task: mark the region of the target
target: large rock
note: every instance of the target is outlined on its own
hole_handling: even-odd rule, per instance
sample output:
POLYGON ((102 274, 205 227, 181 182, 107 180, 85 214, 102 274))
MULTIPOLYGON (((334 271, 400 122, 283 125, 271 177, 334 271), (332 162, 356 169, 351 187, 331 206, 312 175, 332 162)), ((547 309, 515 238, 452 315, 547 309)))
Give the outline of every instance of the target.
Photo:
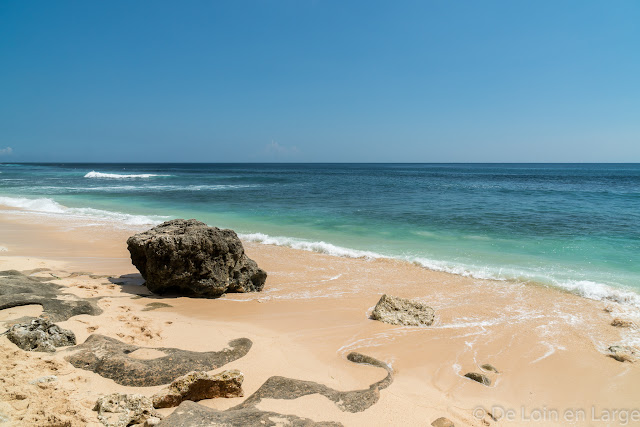
POLYGON ((7 333, 7 338, 12 342, 25 351, 50 352, 55 352, 56 347, 70 346, 76 344, 76 339, 75 335, 72 331, 62 328, 46 319, 38 318, 31 321, 30 323, 13 325, 7 333))
POLYGON ((201 297, 218 297, 228 292, 241 292, 262 291, 267 275, 255 262, 246 256, 241 242, 234 231, 212 227, 195 220, 176 219, 162 224, 147 231, 130 237, 127 242, 132 261, 143 277, 149 290, 155 293, 178 292, 201 297))
POLYGON ((407 299, 392 296, 384 294, 376 305, 371 316, 372 319, 395 325, 418 326, 424 325, 428 326, 432 324, 434 320, 434 310, 430 307, 418 301, 414 301, 407 299))
POLYGON ((133 424, 141 424, 152 417, 159 418, 163 417, 153 408, 151 399, 143 395, 135 394, 128 394, 114 393, 99 398, 95 404, 94 411, 98 411, 98 418, 106 427, 126 427, 133 424))
POLYGON ((194 371, 187 374, 174 380, 168 388, 164 389, 152 396, 153 406, 156 408, 165 408, 177 406, 184 400, 197 401, 205 399, 218 398, 223 397, 227 398, 243 396, 242 384, 244 379, 243 374, 237 370, 229 370, 213 375, 203 371, 194 371))

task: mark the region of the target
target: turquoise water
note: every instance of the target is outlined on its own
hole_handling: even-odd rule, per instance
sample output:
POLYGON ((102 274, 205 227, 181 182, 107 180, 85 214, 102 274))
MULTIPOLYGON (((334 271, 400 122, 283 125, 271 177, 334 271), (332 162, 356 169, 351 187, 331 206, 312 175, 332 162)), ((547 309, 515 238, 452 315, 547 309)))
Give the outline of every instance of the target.
POLYGON ((49 215, 65 215, 75 221, 110 220, 125 226, 149 224, 176 217, 196 218, 214 226, 233 228, 246 239, 345 256, 396 257, 439 270, 483 278, 531 280, 567 288, 594 298, 613 298, 638 304, 637 294, 620 290, 640 290, 640 164, 222 164, 4 164, 0 166, 0 204, 49 215))

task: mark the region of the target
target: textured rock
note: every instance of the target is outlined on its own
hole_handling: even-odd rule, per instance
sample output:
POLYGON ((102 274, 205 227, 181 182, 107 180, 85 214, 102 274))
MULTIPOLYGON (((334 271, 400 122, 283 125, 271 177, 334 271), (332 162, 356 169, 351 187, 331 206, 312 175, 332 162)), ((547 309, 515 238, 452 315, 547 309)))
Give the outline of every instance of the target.
POLYGON ((279 426, 296 427, 338 427, 343 425, 335 422, 316 422, 310 419, 298 417, 299 416, 281 414, 273 412, 263 411, 253 408, 234 410, 218 411, 190 401, 184 401, 168 416, 159 423, 157 427, 212 427, 216 426, 233 427, 245 427, 250 426, 273 427, 279 426))
POLYGON ((27 276, 15 270, 8 271, 0 271, 0 310, 15 307, 35 304, 43 306, 43 312, 41 316, 55 322, 64 321, 74 316, 83 314, 98 315, 103 312, 97 305, 98 298, 83 299, 67 293, 64 299, 59 299, 60 290, 64 286, 48 283, 55 277, 49 279, 27 276))
POLYGON ((261 387, 243 402, 232 409, 245 409, 257 406, 262 399, 296 399, 306 395, 319 394, 332 401, 341 411, 354 413, 363 411, 374 405, 379 399, 381 390, 386 388, 393 382, 393 372, 388 365, 374 358, 353 351, 346 357, 349 361, 360 364, 366 364, 382 368, 387 371, 387 376, 381 380, 372 384, 366 389, 350 391, 341 391, 333 389, 325 385, 313 382, 277 376, 270 377, 261 387))
POLYGON ((244 380, 243 374, 237 370, 229 370, 213 375, 203 371, 194 371, 187 374, 174 380, 168 388, 164 389, 157 393, 152 398, 154 408, 165 408, 177 406, 184 400, 196 401, 207 399, 225 397, 223 398, 239 397, 243 396, 242 384, 244 380))
POLYGON ((178 219, 166 222, 145 232, 134 235, 127 240, 128 247, 133 263, 146 281, 147 288, 154 293, 176 292, 201 297, 218 297, 228 292, 242 292, 261 291, 267 276, 266 272, 258 268, 257 264, 246 256, 241 242, 234 231, 210 227, 200 221, 178 219))
POLYGON ((454 423, 450 420, 449 419, 444 417, 440 417, 432 422, 431 425, 434 427, 455 427, 454 423))
POLYGON ((143 347, 126 344, 118 340, 98 334, 94 334, 89 336, 84 343, 68 350, 73 353, 64 358, 75 367, 92 371, 102 376, 113 380, 120 385, 144 387, 160 385, 169 383, 178 377, 195 370, 208 371, 216 369, 247 354, 252 345, 251 340, 244 338, 235 339, 229 342, 229 347, 217 352, 195 352, 172 348, 152 348, 165 354, 165 356, 147 360, 129 357, 130 354, 143 347))
POLYGON ((628 346, 623 346, 615 345, 608 348, 609 353, 608 356, 620 362, 629 362, 633 363, 637 361, 640 354, 637 350, 633 348, 628 346))
POLYGON ((420 302, 392 296, 384 294, 380 299, 373 310, 371 317, 372 319, 395 325, 417 326, 424 325, 428 326, 432 324, 434 320, 434 310, 430 307, 420 302))
POLYGON ((612 326, 616 327, 620 327, 629 328, 634 326, 633 322, 631 321, 618 318, 615 318, 611 323, 612 326))
POLYGON ((31 321, 30 323, 13 325, 9 330, 7 334, 8 339, 22 349, 26 351, 49 352, 55 352, 56 347, 70 346, 76 344, 76 338, 73 332, 69 330, 63 329, 47 320, 38 318, 31 321))
POLYGON ((94 410, 98 412, 98 418, 106 427, 125 427, 134 424, 138 424, 145 423, 150 417, 161 418, 163 417, 153 408, 151 399, 145 396, 136 394, 128 394, 115 393, 98 398, 94 410))
POLYGON ((486 386, 490 386, 491 385, 491 381, 488 377, 480 373, 470 372, 464 375, 464 376, 472 380, 482 384, 486 386))
POLYGON ((174 411, 171 415, 164 419, 159 425, 165 427, 220 426, 236 427, 253 426, 328 426, 335 427, 343 424, 332 422, 316 422, 309 419, 260 410, 257 407, 263 399, 280 399, 293 400, 307 395, 318 394, 330 400, 342 411, 355 413, 364 411, 373 405, 378 401, 381 390, 389 386, 393 380, 393 374, 391 368, 383 362, 368 356, 353 352, 346 357, 349 361, 360 364, 366 364, 382 368, 387 371, 387 376, 383 379, 370 385, 367 389, 351 391, 338 391, 319 383, 281 377, 271 377, 253 394, 242 403, 225 411, 217 411, 187 400, 183 401, 174 411))

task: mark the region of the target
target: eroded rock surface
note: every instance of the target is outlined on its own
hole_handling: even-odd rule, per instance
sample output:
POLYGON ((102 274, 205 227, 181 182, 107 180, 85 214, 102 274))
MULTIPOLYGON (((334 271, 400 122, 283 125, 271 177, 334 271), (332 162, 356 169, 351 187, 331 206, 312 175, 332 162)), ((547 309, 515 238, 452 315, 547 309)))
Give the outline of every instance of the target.
POLYGON ((432 308, 421 302, 392 296, 384 294, 377 303, 371 315, 372 319, 395 325, 416 326, 424 325, 428 326, 432 324, 435 316, 432 308))
POLYGON ((335 422, 318 422, 297 416, 274 413, 257 409, 257 405, 264 399, 285 399, 290 400, 313 394, 319 394, 332 401, 341 410, 347 412, 361 412, 370 407, 378 401, 381 390, 389 386, 393 380, 393 372, 387 364, 371 357, 354 352, 347 356, 348 360, 355 363, 366 364, 382 368, 387 371, 386 377, 363 390, 349 391, 338 391, 319 383, 282 377, 271 377, 253 394, 239 405, 224 411, 216 411, 190 401, 183 401, 172 414, 163 420, 159 425, 175 427, 200 426, 230 426, 234 427, 253 426, 330 426, 334 427, 343 425, 335 422))
POLYGON ((237 410, 218 411, 190 401, 184 401, 176 408, 172 414, 162 420, 157 427, 179 427, 210 426, 240 427, 253 426, 276 427, 276 426, 307 427, 338 427, 343 425, 335 422, 316 422, 310 419, 300 417, 293 415, 287 415, 250 408, 237 410))
POLYGON ((184 294, 202 297, 218 297, 228 292, 244 292, 261 291, 268 275, 257 266, 256 262, 246 256, 241 242, 234 231, 212 227, 195 220, 176 219, 164 223, 145 232, 134 235, 127 240, 128 247, 133 263, 146 281, 147 288, 152 292, 161 294, 167 292, 184 294))
POLYGON ((0 272, 0 310, 15 307, 35 304, 43 306, 42 318, 47 318, 53 322, 65 321, 71 317, 83 314, 98 315, 103 312, 97 305, 97 298, 83 299, 67 293, 64 299, 59 298, 60 290, 63 286, 49 283, 54 277, 48 279, 28 276, 14 270, 0 272))
POLYGON ((76 338, 74 333, 70 330, 64 329, 46 319, 37 318, 26 324, 17 324, 12 326, 7 333, 7 338, 12 342, 25 351, 48 352, 55 352, 57 347, 71 346, 76 344, 76 338))
POLYGON ((387 364, 376 359, 353 351, 346 358, 352 362, 360 364, 366 364, 382 368, 387 371, 387 377, 371 385, 367 389, 351 391, 341 391, 335 390, 325 385, 313 382, 276 376, 271 377, 252 395, 233 409, 242 409, 256 406, 263 399, 296 399, 303 396, 314 394, 319 394, 334 402, 339 409, 346 412, 361 412, 370 407, 378 401, 380 391, 390 385, 393 380, 393 372, 387 364))
POLYGON ((154 408, 165 408, 177 406, 184 400, 197 401, 205 399, 220 398, 243 397, 242 384, 244 380, 243 374, 237 370, 229 370, 213 375, 203 371, 194 371, 187 374, 174 380, 168 388, 164 389, 157 393, 152 398, 154 408))
POLYGON ((94 410, 98 412, 98 418, 106 427, 125 427, 135 424, 141 424, 153 417, 158 418, 163 418, 153 407, 151 399, 143 395, 135 394, 128 394, 115 393, 98 398, 94 410))
POLYGON ((208 371, 216 369, 247 354, 252 345, 251 340, 244 338, 235 339, 229 342, 229 347, 220 351, 204 352, 196 352, 183 350, 175 348, 151 348, 167 355, 148 360, 129 357, 130 354, 139 349, 146 348, 124 343, 116 339, 97 334, 89 335, 85 342, 69 350, 71 354, 65 357, 74 367, 92 371, 102 376, 113 380, 120 385, 146 387, 167 384, 175 379, 192 371, 208 371))

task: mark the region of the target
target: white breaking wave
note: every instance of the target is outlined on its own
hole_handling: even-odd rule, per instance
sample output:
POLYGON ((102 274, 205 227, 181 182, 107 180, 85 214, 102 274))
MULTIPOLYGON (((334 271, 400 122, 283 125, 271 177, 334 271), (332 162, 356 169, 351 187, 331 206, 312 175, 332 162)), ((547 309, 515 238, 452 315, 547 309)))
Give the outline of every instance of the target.
POLYGON ((619 303, 623 305, 630 305, 640 309, 640 294, 629 290, 613 288, 613 287, 603 284, 584 280, 579 281, 569 281, 556 283, 556 285, 589 299, 598 300, 605 300, 619 303))
POLYGON ((122 174, 104 173, 93 171, 87 173, 84 177, 87 178, 112 179, 141 179, 155 177, 165 177, 170 175, 146 174, 122 174))
POLYGON ((266 244, 289 247, 291 248, 337 256, 351 258, 365 258, 367 259, 390 258, 381 254, 373 252, 346 248, 321 241, 311 241, 293 238, 277 236, 275 237, 260 233, 253 233, 251 234, 240 234, 239 237, 244 240, 266 244))
MULTIPOLYGON (((520 282, 539 281, 543 279, 539 275, 498 268, 458 265, 445 262, 418 257, 393 257, 373 252, 347 248, 338 246, 322 241, 314 241, 278 236, 274 237, 261 233, 253 233, 249 234, 239 234, 240 239, 265 244, 281 246, 342 257, 371 259, 392 258, 400 259, 431 270, 444 272, 472 278, 487 280, 515 280, 520 282)), ((588 281, 561 281, 548 278, 542 281, 548 282, 556 287, 568 290, 583 297, 594 300, 611 301, 640 309, 640 294, 630 290, 617 288, 605 284, 588 281)))
POLYGON ((26 212, 49 215, 64 215, 65 218, 72 217, 79 219, 90 220, 99 220, 107 222, 133 226, 144 225, 156 225, 169 218, 167 217, 153 217, 141 215, 135 215, 90 208, 72 208, 64 206, 49 198, 43 198, 33 199, 17 197, 0 197, 0 205, 19 209, 26 212))

